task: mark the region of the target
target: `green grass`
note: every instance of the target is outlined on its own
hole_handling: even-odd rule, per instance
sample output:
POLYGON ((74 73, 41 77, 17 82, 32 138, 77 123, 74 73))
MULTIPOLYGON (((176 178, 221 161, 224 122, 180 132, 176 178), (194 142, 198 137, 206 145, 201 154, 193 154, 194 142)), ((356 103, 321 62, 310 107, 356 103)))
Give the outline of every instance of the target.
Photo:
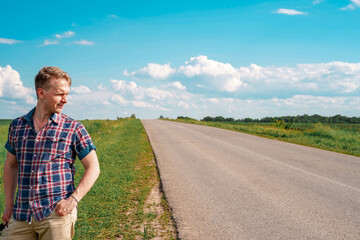
MULTIPOLYGON (((146 217, 143 211, 145 201, 157 178, 156 166, 153 160, 153 153, 145 132, 139 120, 132 119, 115 121, 83 121, 90 134, 97 148, 97 154, 100 162, 101 172, 99 179, 91 190, 80 204, 78 220, 76 224, 76 234, 75 239, 97 239, 112 238, 121 236, 125 239, 133 239, 141 234, 138 229, 144 221, 146 217)), ((79 169, 76 180, 78 181, 82 175, 83 169, 80 162, 77 162, 77 169, 79 169)))
MULTIPOLYGON (((97 154, 99 159, 101 171, 100 175, 94 186, 79 204, 78 213, 78 218, 75 228, 76 230, 74 239, 114 239, 118 237, 125 239, 134 239, 145 235, 148 239, 152 230, 150 226, 145 229, 141 229, 141 225, 146 220, 147 224, 154 216, 147 214, 143 211, 146 198, 158 180, 156 167, 152 150, 145 131, 140 121, 136 119, 122 119, 120 120, 90 120, 82 121, 91 136, 94 143, 97 148, 97 154)), ((7 139, 9 121, 0 122, 0 143, 2 147, 0 149, 1 165, 0 184, 0 200, 3 204, 3 192, 2 176, 3 162, 5 161, 6 151, 3 147, 7 139)), ((78 183, 84 171, 80 161, 76 160, 76 166, 77 172, 75 176, 76 183, 78 183)), ((0 209, 3 213, 3 205, 2 203, 0 209)), ((166 211, 165 218, 170 214, 166 211)), ((166 220, 171 222, 171 217, 166 220)))
POLYGON ((276 124, 268 123, 234 123, 212 122, 199 121, 192 119, 177 119, 176 121, 209 126, 232 130, 274 139, 318 148, 356 156, 360 156, 360 124, 313 124, 309 123, 305 124, 304 123, 294 124, 290 129, 286 129, 283 127, 276 126, 276 124))
POLYGON ((4 147, 7 140, 9 125, 11 121, 12 120, 0 120, 0 184, 0 213, 2 217, 2 215, 4 208, 4 198, 3 179, 3 166, 6 158, 6 154, 7 150, 4 147))

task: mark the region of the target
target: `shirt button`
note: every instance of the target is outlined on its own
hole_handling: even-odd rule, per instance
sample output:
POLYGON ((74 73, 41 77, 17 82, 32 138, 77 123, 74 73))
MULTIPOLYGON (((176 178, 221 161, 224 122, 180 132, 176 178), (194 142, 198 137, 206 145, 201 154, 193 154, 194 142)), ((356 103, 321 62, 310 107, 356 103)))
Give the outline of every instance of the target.
POLYGON ((30 171, 33 173, 34 173, 34 170, 30 171))
POLYGON ((34 154, 34 158, 35 157, 38 155, 34 154))

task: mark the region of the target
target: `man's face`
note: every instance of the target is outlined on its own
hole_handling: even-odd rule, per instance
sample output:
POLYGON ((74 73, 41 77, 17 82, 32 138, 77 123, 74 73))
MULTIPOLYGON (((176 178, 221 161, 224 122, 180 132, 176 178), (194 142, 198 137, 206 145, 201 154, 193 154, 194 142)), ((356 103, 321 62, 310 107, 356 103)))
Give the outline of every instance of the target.
POLYGON ((64 79, 55 79, 50 82, 50 86, 48 90, 44 90, 43 95, 43 97, 45 105, 46 110, 50 112, 51 113, 61 113, 62 110, 64 106, 67 102, 67 97, 69 93, 70 88, 68 82, 64 79))

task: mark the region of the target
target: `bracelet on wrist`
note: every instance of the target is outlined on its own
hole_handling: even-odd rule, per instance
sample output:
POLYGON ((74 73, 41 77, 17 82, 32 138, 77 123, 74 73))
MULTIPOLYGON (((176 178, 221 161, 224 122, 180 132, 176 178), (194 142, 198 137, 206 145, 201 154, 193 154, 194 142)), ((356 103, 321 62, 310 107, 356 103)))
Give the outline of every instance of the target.
POLYGON ((79 201, 75 196, 71 195, 69 196, 76 200, 77 203, 79 203, 79 201))

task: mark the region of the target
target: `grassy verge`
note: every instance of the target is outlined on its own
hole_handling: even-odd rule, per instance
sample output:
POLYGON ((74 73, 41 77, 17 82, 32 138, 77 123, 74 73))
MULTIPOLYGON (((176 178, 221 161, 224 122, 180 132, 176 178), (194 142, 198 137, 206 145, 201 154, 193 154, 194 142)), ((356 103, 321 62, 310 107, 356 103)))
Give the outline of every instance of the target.
MULTIPOLYGON (((100 161, 101 173, 100 177, 89 194, 84 198, 79 207, 79 216, 76 228, 76 239, 99 239, 110 238, 135 239, 135 237, 145 237, 150 239, 152 231, 151 226, 142 229, 141 227, 144 222, 151 222, 149 218, 153 218, 153 215, 144 213, 145 202, 151 190, 158 180, 158 178, 152 150, 145 131, 140 121, 133 119, 126 119, 115 121, 85 121, 83 122, 91 135, 97 148, 97 153, 100 161)), ((77 176, 77 181, 79 180, 83 170, 79 161, 77 168, 79 170, 77 176)))
POLYGON ((4 198, 3 179, 3 166, 6 158, 6 154, 7 150, 4 147, 7 140, 8 131, 11 120, 0 120, 0 184, 0 213, 2 217, 2 215, 4 208, 4 198))
POLYGON ((274 124, 248 123, 234 123, 212 122, 207 122, 190 119, 179 119, 175 121, 202 125, 216 127, 241 132, 279 140, 294 143, 318 148, 356 156, 360 156, 360 125, 338 124, 296 124, 290 129, 285 129, 274 124))
MULTIPOLYGON (((140 121, 135 119, 123 119, 114 121, 108 120, 94 120, 82 122, 89 132, 97 149, 97 154, 100 162, 101 172, 100 176, 91 190, 79 204, 78 219, 76 226, 76 230, 75 239, 136 239, 140 238, 149 239, 156 236, 155 232, 152 228, 151 221, 158 217, 164 220, 163 225, 172 224, 170 214, 167 210, 160 217, 152 213, 144 212, 147 197, 152 189, 159 181, 153 154, 152 150, 145 131, 140 121)), ((0 143, 3 147, 6 141, 9 122, 0 125, 0 143)), ((3 202, 2 168, 6 153, 5 149, 1 146, 0 200, 2 204, 3 202)), ((76 183, 78 183, 84 171, 81 163, 78 159, 76 162, 76 183)), ((170 232, 165 232, 163 238, 167 239, 171 239, 174 233, 170 232)), ((3 211, 3 204, 1 205, 0 210, 3 211)))

